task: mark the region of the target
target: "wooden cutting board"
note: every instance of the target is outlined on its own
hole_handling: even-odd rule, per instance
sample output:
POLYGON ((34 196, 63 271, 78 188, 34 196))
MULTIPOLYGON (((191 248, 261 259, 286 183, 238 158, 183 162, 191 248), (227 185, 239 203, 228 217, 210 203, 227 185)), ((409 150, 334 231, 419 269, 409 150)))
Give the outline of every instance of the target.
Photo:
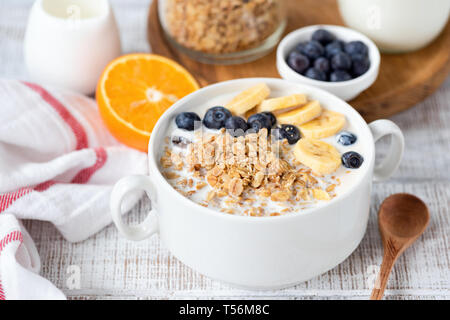
MULTIPOLYGON (((445 29, 437 39, 426 48, 412 53, 391 55, 382 54, 380 73, 376 83, 349 103, 368 121, 385 118, 409 108, 431 95, 442 83, 450 72, 450 22, 445 29)), ((150 8, 148 20, 148 38, 153 52, 176 60, 190 71, 202 86, 226 80, 251 77, 280 77, 276 68, 276 57, 275 50, 267 56, 251 63, 227 66, 202 64, 191 59, 170 47, 166 41, 162 32, 157 13, 158 0, 154 0, 150 8)), ((288 25, 286 33, 307 25, 322 24, 328 24, 343 25, 335 0, 298 0, 294 1, 286 1, 288 8, 288 25)))

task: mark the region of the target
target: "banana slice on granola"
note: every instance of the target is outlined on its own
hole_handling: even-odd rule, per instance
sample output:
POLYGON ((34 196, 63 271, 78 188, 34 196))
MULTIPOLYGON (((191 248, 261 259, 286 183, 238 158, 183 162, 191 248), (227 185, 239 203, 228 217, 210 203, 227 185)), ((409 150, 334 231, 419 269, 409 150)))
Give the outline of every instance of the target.
POLYGON ((335 147, 327 143, 320 140, 306 138, 302 138, 294 147, 294 155, 297 161, 312 169, 313 173, 320 176, 330 174, 336 171, 341 166, 341 155, 335 147))
POLYGON ((278 115, 277 119, 280 124, 289 124, 299 126, 314 119, 320 115, 322 111, 322 109, 319 102, 315 100, 310 102, 303 106, 294 110, 278 115))
POLYGON ((344 115, 340 113, 332 111, 326 110, 325 109, 319 117, 311 121, 300 126, 300 130, 303 136, 309 138, 316 139, 320 139, 329 137, 337 133, 342 130, 346 123, 346 119, 344 115))
POLYGON ((244 115, 248 111, 252 109, 258 105, 267 98, 270 94, 270 89, 265 83, 261 83, 254 86, 242 92, 230 101, 230 102, 224 106, 235 115, 244 115))
POLYGON ((270 99, 265 100, 258 105, 256 109, 257 113, 266 112, 271 112, 275 113, 287 111, 287 109, 298 107, 307 103, 307 96, 304 94, 294 94, 292 95, 270 99))

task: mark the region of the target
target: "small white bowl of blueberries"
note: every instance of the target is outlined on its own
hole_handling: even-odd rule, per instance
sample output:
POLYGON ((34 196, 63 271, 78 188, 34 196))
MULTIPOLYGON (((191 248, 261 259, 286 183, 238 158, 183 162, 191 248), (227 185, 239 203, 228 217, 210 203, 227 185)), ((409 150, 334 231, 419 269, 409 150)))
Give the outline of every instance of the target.
POLYGON ((289 34, 280 42, 277 52, 277 68, 282 78, 291 81, 315 86, 325 90, 348 102, 372 85, 378 76, 380 64, 380 53, 374 42, 364 35, 354 30, 345 27, 329 25, 316 25, 302 28, 289 34))

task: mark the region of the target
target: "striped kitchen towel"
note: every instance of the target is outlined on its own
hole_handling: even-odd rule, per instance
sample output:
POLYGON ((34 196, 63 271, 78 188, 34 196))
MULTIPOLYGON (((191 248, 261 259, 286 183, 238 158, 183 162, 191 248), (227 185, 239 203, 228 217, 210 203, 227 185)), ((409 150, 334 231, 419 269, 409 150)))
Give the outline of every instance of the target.
MULTIPOLYGON (((101 120, 94 100, 77 94, 52 89, 29 83, 12 80, 0 80, 0 274, 0 298, 4 297, 8 298, 8 288, 4 285, 14 276, 6 272, 5 256, 14 256, 3 253, 9 247, 13 248, 23 241, 24 231, 16 219, 33 219, 50 221, 69 242, 82 241, 111 223, 111 217, 109 213, 109 195, 115 182, 123 176, 134 174, 145 174, 147 170, 147 155, 121 145, 109 134, 101 120)), ((124 203, 125 209, 132 206, 138 198, 137 194, 124 203)), ((21 297, 13 293, 12 297, 21 297)))

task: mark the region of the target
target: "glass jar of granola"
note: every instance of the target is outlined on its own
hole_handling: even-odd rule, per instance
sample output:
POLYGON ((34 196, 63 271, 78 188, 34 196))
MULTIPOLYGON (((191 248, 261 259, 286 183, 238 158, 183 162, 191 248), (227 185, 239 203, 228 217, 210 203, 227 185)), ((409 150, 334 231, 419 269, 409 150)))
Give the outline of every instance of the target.
POLYGON ((286 17, 284 0, 159 0, 159 13, 160 21, 167 39, 176 49, 201 62, 225 64, 246 62, 254 60, 263 56, 272 50, 280 38, 286 26, 286 17))

